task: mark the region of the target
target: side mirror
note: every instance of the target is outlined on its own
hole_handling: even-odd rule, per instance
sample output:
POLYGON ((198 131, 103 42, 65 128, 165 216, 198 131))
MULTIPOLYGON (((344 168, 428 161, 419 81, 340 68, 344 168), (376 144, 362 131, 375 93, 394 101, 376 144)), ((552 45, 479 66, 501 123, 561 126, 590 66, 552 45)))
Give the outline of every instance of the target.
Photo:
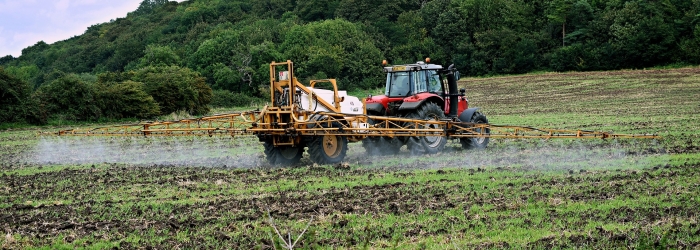
POLYGON ((454 74, 455 80, 459 80, 460 79, 460 75, 459 71, 455 71, 454 74))

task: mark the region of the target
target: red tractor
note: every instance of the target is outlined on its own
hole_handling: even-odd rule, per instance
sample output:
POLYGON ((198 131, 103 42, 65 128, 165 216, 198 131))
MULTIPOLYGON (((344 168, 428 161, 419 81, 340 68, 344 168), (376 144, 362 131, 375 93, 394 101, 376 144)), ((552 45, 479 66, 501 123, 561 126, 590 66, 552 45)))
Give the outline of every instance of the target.
MULTIPOLYGON (((466 89, 457 90, 457 82, 460 73, 451 65, 445 69, 442 65, 431 64, 428 57, 425 62, 420 61, 414 64, 386 66, 386 60, 384 70, 387 73, 385 95, 369 96, 366 100, 366 110, 368 115, 404 117, 410 119, 435 120, 458 120, 463 122, 480 123, 488 123, 486 116, 480 112, 478 108, 469 108, 468 100, 465 96, 466 89)), ((448 138, 440 136, 404 137, 369 137, 363 140, 363 146, 370 154, 397 154, 404 143, 412 153, 434 154, 443 150, 448 138)), ((460 139, 463 148, 469 149, 478 148, 486 148, 489 141, 488 136, 478 138, 464 138, 460 139)))

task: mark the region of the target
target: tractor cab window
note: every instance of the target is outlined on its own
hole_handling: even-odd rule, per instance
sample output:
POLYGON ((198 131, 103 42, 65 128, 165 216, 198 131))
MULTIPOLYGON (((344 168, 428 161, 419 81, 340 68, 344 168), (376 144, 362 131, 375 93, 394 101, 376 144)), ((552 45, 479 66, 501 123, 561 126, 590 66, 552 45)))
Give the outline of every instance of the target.
POLYGON ((431 70, 427 72, 428 82, 428 92, 430 92, 437 93, 442 91, 441 81, 440 80, 440 76, 437 72, 436 70, 431 70))
POLYGON ((415 77, 414 76, 416 89, 414 93, 421 93, 428 92, 427 80, 426 71, 422 70, 423 71, 417 71, 413 74, 417 77, 415 77))
POLYGON ((385 95, 392 97, 400 97, 407 96, 411 89, 410 85, 412 76, 412 72, 394 72, 387 74, 385 95))

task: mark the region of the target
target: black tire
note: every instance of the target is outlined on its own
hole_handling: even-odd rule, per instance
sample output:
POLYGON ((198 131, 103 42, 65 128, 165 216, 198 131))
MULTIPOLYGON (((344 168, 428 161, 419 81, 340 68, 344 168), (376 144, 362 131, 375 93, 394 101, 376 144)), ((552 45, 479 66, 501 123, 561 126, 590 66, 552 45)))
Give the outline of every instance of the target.
POLYGON ((293 165, 299 163, 303 155, 304 147, 297 147, 283 146, 275 147, 272 141, 264 141, 264 151, 268 162, 273 165, 282 165, 286 166, 293 165))
MULTIPOLYGON (((409 137, 406 144, 412 154, 434 154, 443 151, 448 139, 443 136, 419 136, 417 137, 409 137)), ((444 112, 436 103, 426 103, 422 105, 412 113, 408 114, 406 117, 410 119, 433 120, 438 121, 444 119, 444 112)), ((415 126, 410 124, 406 127, 412 128, 415 126)))
MULTIPOLYGON (((485 149, 489 142, 489 137, 474 137, 472 138, 461 138, 460 141, 463 149, 485 149)), ((481 113, 477 112, 472 116, 471 123, 488 123, 487 117, 481 113)), ((490 134, 490 129, 486 128, 485 134, 490 134)), ((481 129, 475 129, 476 132, 480 132, 481 129)))
POLYGON ((347 153, 348 145, 347 137, 338 135, 330 134, 316 136, 308 145, 309 154, 312 161, 318 164, 333 164, 342 162, 347 153))
MULTIPOLYGON (((404 144, 396 137, 386 137, 372 136, 366 138, 362 140, 362 145, 366 152, 370 155, 394 155, 399 153, 401 148, 404 144)), ((369 119, 368 122, 371 126, 375 124, 373 120, 369 119)))

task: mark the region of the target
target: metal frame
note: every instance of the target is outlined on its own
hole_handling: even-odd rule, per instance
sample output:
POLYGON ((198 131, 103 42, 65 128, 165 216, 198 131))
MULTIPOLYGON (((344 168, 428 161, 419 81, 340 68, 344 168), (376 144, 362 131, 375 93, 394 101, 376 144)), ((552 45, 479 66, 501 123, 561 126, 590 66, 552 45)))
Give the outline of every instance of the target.
POLYGON ((651 134, 618 134, 610 132, 579 130, 545 129, 522 126, 502 125, 448 121, 428 121, 393 117, 358 115, 349 115, 330 112, 313 112, 267 107, 261 111, 254 111, 205 117, 197 119, 188 119, 177 121, 144 123, 84 129, 63 130, 53 134, 62 136, 66 135, 89 136, 205 136, 222 135, 226 136, 247 135, 258 135, 300 137, 330 134, 347 136, 350 141, 359 141, 367 137, 379 136, 392 137, 435 136, 446 136, 452 138, 486 137, 491 138, 531 138, 554 139, 566 138, 575 139, 635 138, 654 139, 660 136, 651 134), (352 127, 353 123, 366 123, 370 118, 375 124, 368 128, 352 127), (313 119, 315 117, 323 117, 322 121, 313 119), (291 118, 286 122, 281 122, 286 118, 291 118), (487 129, 491 132, 486 133, 487 129))

